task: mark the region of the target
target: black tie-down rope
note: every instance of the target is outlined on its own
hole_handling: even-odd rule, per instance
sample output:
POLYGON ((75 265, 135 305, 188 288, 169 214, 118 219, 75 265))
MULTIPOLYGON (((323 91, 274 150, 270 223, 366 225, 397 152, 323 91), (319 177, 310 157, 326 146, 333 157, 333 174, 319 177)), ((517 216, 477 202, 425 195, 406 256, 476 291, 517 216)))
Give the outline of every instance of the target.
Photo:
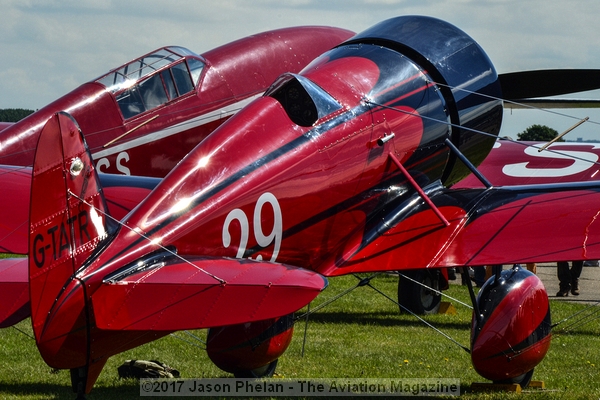
MULTIPOLYGON (((302 347, 302 355, 304 355, 304 351, 306 339, 308 322, 308 317, 312 314, 351 292, 359 287, 367 286, 374 290, 401 308, 402 310, 407 312, 432 329, 457 345, 468 353, 470 353, 470 349, 460 343, 456 340, 416 314, 371 284, 372 279, 382 274, 383 273, 378 273, 362 278, 354 274, 352 275, 358 279, 358 283, 323 303, 311 310, 309 305, 307 312, 294 318, 294 322, 305 319, 304 339, 302 347)), ((437 291, 422 283, 409 278, 402 274, 398 274, 416 283, 445 296, 451 298, 441 292, 437 291)), ((457 300, 460 303, 469 307, 471 307, 457 300)))

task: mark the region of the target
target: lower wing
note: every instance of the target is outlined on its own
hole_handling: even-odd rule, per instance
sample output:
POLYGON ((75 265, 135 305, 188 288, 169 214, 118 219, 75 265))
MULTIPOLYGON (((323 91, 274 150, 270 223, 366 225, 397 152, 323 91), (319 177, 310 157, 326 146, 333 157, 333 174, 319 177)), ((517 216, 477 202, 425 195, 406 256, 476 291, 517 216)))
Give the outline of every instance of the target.
POLYGON ((478 189, 447 189, 436 183, 425 189, 430 198, 450 224, 446 226, 428 205, 416 194, 398 204, 361 233, 361 238, 350 252, 336 256, 327 269, 320 271, 327 276, 358 272, 472 265, 485 265, 582 260, 600 258, 600 220, 600 181, 542 185, 497 187, 478 189))
POLYGON ((3 307, 0 307, 0 328, 11 326, 30 316, 29 299, 28 268, 28 258, 7 258, 5 259, 0 259, 0 303, 3 307))

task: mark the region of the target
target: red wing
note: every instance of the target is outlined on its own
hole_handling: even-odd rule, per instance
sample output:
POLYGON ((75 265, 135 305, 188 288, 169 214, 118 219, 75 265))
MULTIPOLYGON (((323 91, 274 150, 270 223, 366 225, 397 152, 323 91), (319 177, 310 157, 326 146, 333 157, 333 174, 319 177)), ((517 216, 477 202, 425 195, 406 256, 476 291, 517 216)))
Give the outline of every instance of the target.
POLYGON ((279 264, 242 259, 197 258, 187 262, 174 257, 169 260, 158 262, 155 266, 141 272, 134 272, 130 274, 125 270, 104 280, 103 284, 92 296, 92 301, 96 325, 99 329, 116 330, 142 330, 169 331, 222 326, 267 319, 292 313, 306 305, 326 287, 327 282, 322 276, 310 271, 279 264), (215 276, 224 281, 219 283, 215 276))
POLYGON ((29 299, 28 268, 28 258, 0 259, 0 303, 3 307, 0 307, 0 328, 11 326, 30 316, 29 299))
POLYGON ((0 253, 23 254, 27 254, 28 248, 28 222, 31 176, 31 169, 5 166, 0 166, 0 184, 3 189, 3 194, 0 198, 0 253))
MULTIPOLYGON (((0 196, 0 253, 19 254, 27 255, 28 247, 28 217, 30 205, 31 176, 32 172, 30 167, 0 166, 0 187, 6 188, 6 196, 0 196)), ((118 175, 99 174, 110 215, 117 220, 121 219, 143 200, 158 183, 161 179, 153 178, 118 175)))
POLYGON ((337 259, 337 267, 321 272, 328 276, 357 272, 452 266, 508 264, 530 262, 550 262, 600 258, 600 220, 600 182, 521 186, 482 189, 440 189, 431 198, 450 223, 447 228, 429 207, 422 201, 415 207, 416 195, 400 204, 382 217, 380 223, 372 227, 362 236, 373 240, 365 240, 342 261, 337 259))
MULTIPOLYGON (((600 180, 597 163, 600 158, 600 144, 596 143, 570 142, 558 142, 551 145, 545 150, 539 151, 546 143, 526 142, 497 141, 489 154, 478 169, 494 186, 542 184, 569 182, 595 181, 600 180)), ((482 188, 483 186, 474 175, 470 175, 456 184, 453 188, 482 188)))
POLYGON ((439 265, 483 265, 582 260, 600 258, 600 220, 600 182, 593 184, 572 184, 523 187, 509 187, 493 189, 469 216, 468 222, 445 252, 438 262, 439 265))

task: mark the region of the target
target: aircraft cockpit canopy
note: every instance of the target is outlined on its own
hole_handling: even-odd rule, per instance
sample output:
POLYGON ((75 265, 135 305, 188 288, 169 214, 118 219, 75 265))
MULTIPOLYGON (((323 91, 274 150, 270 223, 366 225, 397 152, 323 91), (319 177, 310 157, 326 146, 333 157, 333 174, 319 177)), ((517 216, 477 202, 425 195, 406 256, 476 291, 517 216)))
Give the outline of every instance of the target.
POLYGON ((105 86, 115 97, 124 118, 129 118, 159 106, 190 92, 198 85, 201 74, 205 64, 198 55, 183 47, 164 47, 115 69, 95 81, 105 86))
POLYGON ((274 98, 279 101, 290 118, 295 124, 306 127, 311 126, 319 119, 336 111, 343 108, 338 102, 320 87, 310 80, 300 75, 288 73, 283 75, 266 91, 265 96, 269 96, 274 98))

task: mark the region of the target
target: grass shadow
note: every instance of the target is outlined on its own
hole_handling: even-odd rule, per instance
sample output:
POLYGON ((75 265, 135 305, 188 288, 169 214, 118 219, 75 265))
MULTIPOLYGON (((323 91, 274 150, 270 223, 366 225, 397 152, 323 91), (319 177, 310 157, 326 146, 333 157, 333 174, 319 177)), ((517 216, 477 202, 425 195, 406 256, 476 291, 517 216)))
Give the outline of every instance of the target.
MULTIPOLYGON (((390 312, 356 312, 320 311, 317 313, 310 315, 308 319, 309 323, 326 323, 350 325, 371 325, 382 327, 423 327, 423 322, 408 314, 402 314, 390 312)), ((424 319, 436 326, 451 329, 461 329, 470 330, 470 321, 432 321, 425 316, 424 319)), ((296 324, 301 324, 305 319, 299 319, 296 324)))

